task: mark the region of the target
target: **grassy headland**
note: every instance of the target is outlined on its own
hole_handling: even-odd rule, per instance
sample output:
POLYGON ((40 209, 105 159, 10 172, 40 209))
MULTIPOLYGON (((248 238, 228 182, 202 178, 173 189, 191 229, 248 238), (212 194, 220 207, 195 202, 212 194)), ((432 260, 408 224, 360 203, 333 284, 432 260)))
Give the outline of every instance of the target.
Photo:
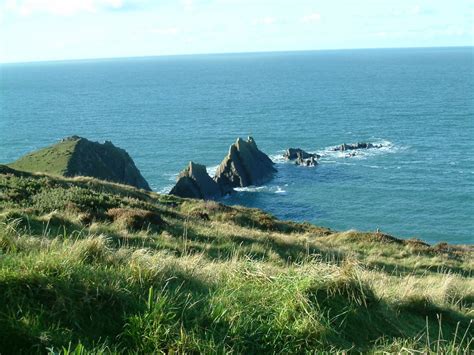
POLYGON ((20 172, 0 165, 0 353, 136 353, 299 353, 329 351, 397 352, 407 350, 427 352, 469 352, 473 350, 474 254, 472 247, 441 245, 431 246, 419 241, 404 241, 380 233, 338 232, 308 224, 279 221, 261 210, 225 206, 215 202, 182 199, 88 178, 66 178, 20 172))

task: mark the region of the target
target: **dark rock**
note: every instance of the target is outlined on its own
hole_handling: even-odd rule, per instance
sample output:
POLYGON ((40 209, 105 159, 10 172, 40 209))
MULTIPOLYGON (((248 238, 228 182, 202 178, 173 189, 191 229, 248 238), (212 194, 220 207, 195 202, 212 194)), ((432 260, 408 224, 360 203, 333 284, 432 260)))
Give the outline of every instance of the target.
POLYGON ((317 165, 318 164, 315 158, 316 157, 311 156, 307 159, 304 159, 302 154, 298 152, 298 156, 295 162, 296 165, 304 166, 308 167, 312 167, 317 165))
POLYGON ((223 193, 229 193, 236 187, 244 187, 254 185, 260 185, 270 180, 276 171, 274 164, 268 156, 259 150, 253 138, 249 137, 246 142, 239 137, 236 142, 230 146, 228 154, 221 163, 218 168, 214 179, 219 185, 223 193))
POLYGON ((349 144, 343 144, 334 148, 333 147, 333 151, 343 151, 361 149, 381 148, 382 148, 383 144, 376 144, 364 142, 357 142, 359 143, 349 144))
POLYGON ((202 199, 210 199, 217 198, 222 196, 222 192, 219 186, 208 174, 205 166, 191 162, 190 162, 187 168, 182 171, 179 175, 176 184, 169 193, 180 197, 202 199))
POLYGON ((299 148, 288 148, 284 154, 283 156, 288 160, 294 160, 298 159, 299 155, 304 159, 308 159, 312 157, 317 159, 321 157, 317 154, 307 153, 307 152, 299 148))
POLYGON ((97 142, 93 142, 76 136, 72 138, 78 140, 74 152, 71 156, 65 176, 89 176, 104 180, 126 184, 150 191, 151 189, 147 182, 143 177, 131 158, 125 150, 114 146, 111 142, 107 141, 103 144, 97 142))

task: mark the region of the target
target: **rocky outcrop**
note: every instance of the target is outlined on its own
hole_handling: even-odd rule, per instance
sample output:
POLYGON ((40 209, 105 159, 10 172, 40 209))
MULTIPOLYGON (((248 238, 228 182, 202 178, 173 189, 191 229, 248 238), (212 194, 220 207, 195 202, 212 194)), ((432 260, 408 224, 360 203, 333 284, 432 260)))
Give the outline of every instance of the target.
POLYGON ((133 186, 150 191, 150 187, 127 152, 123 149, 116 147, 109 140, 102 144, 97 142, 92 142, 83 138, 79 138, 75 151, 70 160, 66 176, 90 176, 105 180, 116 182, 133 186))
POLYGON ((300 158, 303 159, 308 159, 313 158, 318 159, 321 157, 317 154, 307 153, 307 152, 299 148, 288 148, 283 155, 285 159, 290 160, 295 160, 300 158))
POLYGON ((250 137, 245 141, 239 137, 236 142, 230 146, 228 153, 217 169, 214 179, 220 187, 223 193, 227 193, 237 187, 244 187, 254 185, 260 185, 270 180, 276 171, 274 164, 270 158, 264 153, 259 150, 253 138, 250 137))
POLYGON ((311 156, 307 159, 303 158, 303 155, 298 153, 298 156, 295 162, 296 165, 304 166, 309 167, 313 167, 317 165, 318 164, 314 156, 311 156))
POLYGON ((208 174, 205 166, 203 165, 197 164, 191 161, 187 167, 179 174, 176 184, 170 192, 170 194, 186 198, 207 199, 214 199, 222 196, 222 192, 219 186, 208 174))
POLYGON ((260 185, 270 180, 276 171, 270 158, 264 153, 259 150, 253 138, 250 137, 245 141, 239 137, 236 142, 230 146, 228 154, 220 164, 213 179, 208 175, 205 166, 190 162, 188 167, 179 174, 177 181, 170 193, 174 195, 187 198, 206 199, 213 199, 221 197, 233 192, 235 187, 244 187, 254 185, 260 185))
POLYGON ((350 150, 365 149, 378 148, 382 148, 382 144, 376 144, 364 142, 357 142, 359 143, 349 144, 345 144, 345 143, 332 149, 334 151, 345 151, 350 150))
POLYGON ((21 171, 36 172, 41 172, 49 174, 71 177, 78 176, 87 176, 99 179, 128 185, 147 190, 151 190, 149 185, 143 177, 128 153, 124 150, 115 146, 110 142, 101 143, 93 142, 81 137, 75 136, 64 139, 60 142, 54 145, 29 154, 8 165, 13 168, 21 171))

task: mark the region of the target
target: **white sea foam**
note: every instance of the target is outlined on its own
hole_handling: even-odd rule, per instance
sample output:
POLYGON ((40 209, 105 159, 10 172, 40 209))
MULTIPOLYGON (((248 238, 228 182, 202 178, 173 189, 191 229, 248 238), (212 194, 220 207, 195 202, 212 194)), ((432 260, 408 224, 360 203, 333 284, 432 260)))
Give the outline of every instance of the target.
POLYGON ((283 189, 279 186, 277 186, 274 192, 277 194, 287 194, 287 191, 283 189))
MULTIPOLYGON (((283 187, 278 185, 276 186, 262 185, 264 186, 250 186, 246 187, 234 188, 235 191, 240 192, 252 193, 267 192, 278 194, 283 194, 281 195, 287 194, 287 192, 283 187)), ((288 187, 288 184, 283 185, 288 187)))
POLYGON ((268 190, 268 187, 266 186, 250 186, 246 187, 234 188, 235 191, 240 192, 259 192, 264 190, 268 190))
POLYGON ((275 163, 284 163, 288 161, 284 158, 284 156, 285 150, 280 150, 275 154, 269 155, 270 159, 275 163))
POLYGON ((219 166, 220 165, 214 165, 216 166, 207 167, 206 169, 208 174, 212 177, 214 176, 219 166))
POLYGON ((163 189, 158 190, 158 193, 163 194, 168 194, 174 186, 175 185, 167 185, 162 188, 163 189))
POLYGON ((400 150, 400 147, 391 142, 387 140, 382 139, 378 139, 370 143, 377 145, 381 145, 381 148, 360 149, 348 151, 337 151, 333 150, 338 146, 331 146, 316 152, 321 155, 321 160, 324 161, 336 159, 344 159, 348 158, 361 160, 366 159, 370 157, 379 155, 395 153, 400 150), (352 157, 351 153, 355 153, 352 157))

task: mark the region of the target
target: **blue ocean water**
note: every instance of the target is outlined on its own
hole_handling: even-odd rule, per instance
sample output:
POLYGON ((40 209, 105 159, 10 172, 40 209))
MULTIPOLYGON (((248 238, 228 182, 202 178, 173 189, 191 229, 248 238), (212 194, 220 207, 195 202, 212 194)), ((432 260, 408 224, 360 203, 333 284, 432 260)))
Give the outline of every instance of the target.
POLYGON ((227 153, 229 145, 239 136, 252 135, 261 149, 277 161, 278 174, 272 182, 262 187, 245 189, 223 202, 262 208, 283 219, 304 220, 335 229, 381 230, 402 237, 418 237, 431 242, 473 243, 474 219, 474 52, 472 48, 389 49, 184 56, 0 65, 0 162, 9 162, 32 150, 57 142, 60 138, 75 134, 99 141, 110 140, 128 151, 154 190, 164 192, 169 190, 178 172, 191 160, 205 164, 212 170, 227 153), (306 150, 326 153, 318 167, 302 169, 278 158, 286 147, 300 147, 306 150), (381 142, 386 146, 379 150, 369 150, 353 158, 329 152, 330 146, 358 141, 381 142))

